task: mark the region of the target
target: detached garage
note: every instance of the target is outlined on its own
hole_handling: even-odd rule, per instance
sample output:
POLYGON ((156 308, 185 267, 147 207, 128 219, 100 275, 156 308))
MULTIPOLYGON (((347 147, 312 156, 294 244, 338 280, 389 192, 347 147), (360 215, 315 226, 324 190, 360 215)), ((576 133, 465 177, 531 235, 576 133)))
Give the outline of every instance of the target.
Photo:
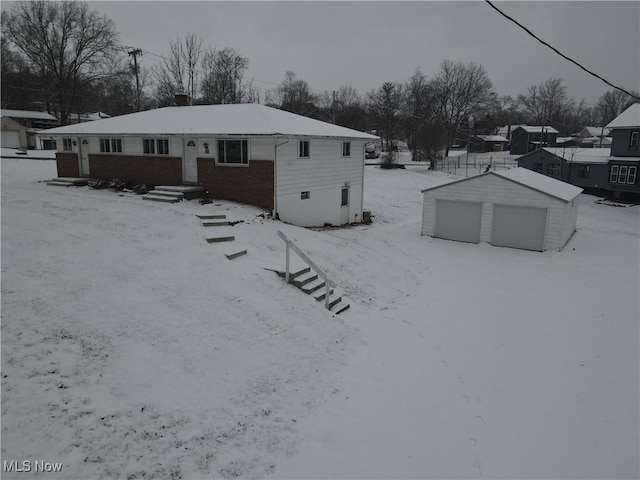
POLYGON ((516 168, 501 172, 491 172, 423 190, 423 213, 422 234, 445 239, 474 243, 487 242, 494 245, 538 251, 562 249, 576 229, 578 205, 577 197, 583 189, 522 168, 516 168))

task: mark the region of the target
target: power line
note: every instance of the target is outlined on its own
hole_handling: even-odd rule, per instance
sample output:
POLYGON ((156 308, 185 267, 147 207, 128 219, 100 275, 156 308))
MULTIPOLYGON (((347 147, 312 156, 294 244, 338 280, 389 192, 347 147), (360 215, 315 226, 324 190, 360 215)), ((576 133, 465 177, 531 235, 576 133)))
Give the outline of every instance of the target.
POLYGON ((613 88, 621 91, 633 98, 640 100, 640 98, 624 89, 613 84, 597 74, 588 69, 576 61, 562 53, 548 43, 542 40, 527 28, 511 17, 500 10, 489 0, 484 1, 501 15, 517 25, 538 41, 552 50, 559 55, 577 66, 586 72, 602 81, 613 88))

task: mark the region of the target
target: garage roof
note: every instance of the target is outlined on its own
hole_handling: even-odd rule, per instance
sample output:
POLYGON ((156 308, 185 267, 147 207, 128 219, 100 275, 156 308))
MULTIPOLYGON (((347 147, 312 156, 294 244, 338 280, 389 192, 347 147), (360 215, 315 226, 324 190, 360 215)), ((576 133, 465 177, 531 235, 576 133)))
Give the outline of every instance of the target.
POLYGON ((228 104, 224 105, 209 105, 168 107, 51 129, 46 131, 46 135, 241 135, 278 136, 282 135, 301 136, 356 138, 376 140, 376 136, 258 104, 228 104))
POLYGON ((494 175, 506 179, 567 202, 572 200, 584 190, 561 181, 546 176, 521 167, 515 168, 503 171, 489 172, 476 176, 463 179, 422 190, 422 193, 440 188, 444 188, 450 185, 467 181, 475 180, 488 175, 494 175))

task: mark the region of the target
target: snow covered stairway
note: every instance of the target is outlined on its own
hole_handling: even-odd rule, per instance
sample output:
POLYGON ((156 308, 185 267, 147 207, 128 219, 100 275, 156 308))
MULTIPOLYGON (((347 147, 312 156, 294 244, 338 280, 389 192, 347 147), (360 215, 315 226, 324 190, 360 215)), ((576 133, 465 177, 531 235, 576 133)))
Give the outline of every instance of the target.
MULTIPOLYGON (((218 214, 212 214, 210 215, 195 215, 201 220, 201 225, 205 227, 220 226, 233 226, 230 222, 226 220, 226 215, 218 214)), ((220 236, 205 239, 209 243, 213 243, 234 241, 236 236, 220 236)), ((247 250, 233 251, 233 250, 223 254, 227 259, 231 260, 247 254, 247 250)))
POLYGON ((278 236, 285 241, 286 247, 286 268, 284 272, 277 271, 276 273, 288 282, 308 295, 313 295, 317 301, 323 301, 326 308, 336 314, 339 314, 350 308, 350 305, 344 302, 342 296, 335 292, 334 288, 336 284, 293 242, 287 238, 285 234, 278 230, 278 236), (290 248, 302 258, 309 267, 304 268, 296 272, 290 272, 290 248))
POLYGON ((148 200, 169 203, 175 203, 184 200, 184 199, 189 200, 202 197, 205 195, 206 191, 205 187, 194 185, 180 185, 176 186, 158 186, 142 198, 148 200))

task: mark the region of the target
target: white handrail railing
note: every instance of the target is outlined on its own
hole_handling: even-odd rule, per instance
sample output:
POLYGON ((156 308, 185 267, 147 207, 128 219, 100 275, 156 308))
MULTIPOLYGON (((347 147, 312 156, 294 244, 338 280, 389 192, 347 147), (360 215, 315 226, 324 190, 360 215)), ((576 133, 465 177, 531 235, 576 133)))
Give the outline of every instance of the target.
POLYGON ((290 283, 290 255, 289 250, 290 248, 302 258, 318 275, 325 283, 325 307, 329 309, 329 299, 331 286, 332 287, 336 286, 335 282, 329 280, 328 275, 319 268, 302 250, 281 231, 277 231, 278 236, 285 242, 286 248, 286 264, 285 279, 287 283, 290 283))

